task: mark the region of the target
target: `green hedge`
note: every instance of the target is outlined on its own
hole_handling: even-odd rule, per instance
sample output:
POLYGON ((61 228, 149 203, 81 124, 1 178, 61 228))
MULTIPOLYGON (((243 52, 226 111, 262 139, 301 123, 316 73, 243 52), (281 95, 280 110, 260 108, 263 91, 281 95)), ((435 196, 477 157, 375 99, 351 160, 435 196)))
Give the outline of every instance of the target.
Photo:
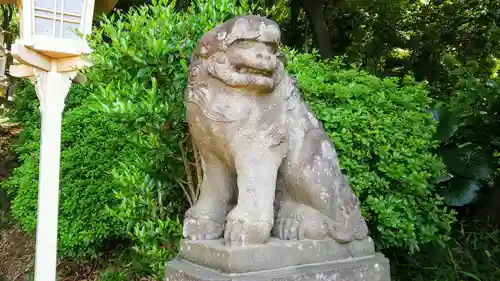
MULTIPOLYGON (((84 86, 75 86, 71 88, 68 108, 64 114, 62 128, 61 175, 59 230, 59 256, 85 257, 95 255, 105 240, 115 235, 119 228, 117 220, 106 211, 106 205, 115 206, 119 203, 113 196, 113 191, 116 185, 110 171, 121 162, 134 157, 133 147, 125 141, 126 135, 120 124, 109 119, 106 114, 89 109, 87 102, 81 102, 87 99, 89 92, 84 86)), ((23 229, 32 234, 36 229, 36 219, 40 136, 39 117, 36 105, 36 97, 33 86, 25 84, 21 86, 22 91, 16 98, 19 107, 17 111, 24 128, 17 147, 22 165, 14 171, 12 177, 4 184, 14 196, 12 204, 12 215, 20 222, 23 229)))
POLYGON ((341 165, 349 177, 351 185, 360 198, 366 219, 368 219, 377 242, 382 247, 403 247, 413 251, 418 249, 419 245, 432 241, 444 242, 454 218, 452 212, 447 211, 435 188, 435 182, 444 171, 444 166, 441 160, 431 152, 439 144, 433 140, 436 125, 428 109, 431 101, 424 84, 414 82, 410 77, 400 80, 393 78, 380 79, 363 71, 345 67, 338 59, 330 62, 321 61, 315 54, 297 54, 293 52, 289 56, 288 70, 297 76, 303 95, 324 125, 338 151, 341 165))
POLYGON ((410 255, 402 249, 387 251, 387 255, 391 262, 392 280, 397 281, 427 281, 431 280, 448 281, 470 280, 483 281, 495 281, 500 280, 500 229, 496 226, 492 224, 485 224, 478 221, 474 222, 465 220, 453 228, 450 239, 444 248, 435 243, 430 243, 422 247, 421 251, 410 255))
POLYGON ((87 73, 91 87, 100 105, 97 109, 107 112, 110 118, 121 121, 138 156, 135 161, 125 162, 113 169, 113 175, 119 184, 116 188, 116 197, 121 202, 119 208, 109 208, 109 213, 122 222, 120 229, 124 236, 134 241, 134 248, 150 268, 157 272, 162 270, 164 263, 176 253, 178 242, 181 236, 181 220, 188 204, 182 188, 187 188, 185 161, 192 162, 185 118, 184 95, 187 82, 187 69, 191 53, 197 41, 203 34, 217 25, 235 16, 247 13, 251 8, 242 0, 238 6, 235 1, 221 0, 205 0, 194 4, 184 11, 178 11, 172 1, 157 1, 161 3, 141 7, 103 20, 100 26, 89 39, 94 52, 93 57, 94 65, 87 73), (182 146, 187 153, 182 155, 182 146))

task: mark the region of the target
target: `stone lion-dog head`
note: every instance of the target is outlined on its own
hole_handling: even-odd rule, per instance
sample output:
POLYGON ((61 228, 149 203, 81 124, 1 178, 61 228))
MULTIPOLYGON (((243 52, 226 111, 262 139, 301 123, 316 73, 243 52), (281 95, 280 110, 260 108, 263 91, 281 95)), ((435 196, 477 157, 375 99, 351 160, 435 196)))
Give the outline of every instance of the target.
POLYGON ((190 81, 199 83, 208 77, 203 77, 201 68, 205 66, 208 74, 219 79, 230 87, 257 90, 264 92, 269 92, 273 90, 279 81, 279 70, 284 68, 282 62, 284 58, 282 52, 278 49, 281 33, 278 25, 271 20, 258 16, 250 15, 235 18, 217 26, 202 37, 193 53, 191 60, 190 81))

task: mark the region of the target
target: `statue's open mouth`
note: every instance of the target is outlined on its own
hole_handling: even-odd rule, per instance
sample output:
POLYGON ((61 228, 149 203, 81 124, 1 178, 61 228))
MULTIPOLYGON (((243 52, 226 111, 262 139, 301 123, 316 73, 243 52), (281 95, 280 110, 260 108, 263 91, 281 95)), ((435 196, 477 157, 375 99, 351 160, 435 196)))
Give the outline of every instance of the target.
POLYGON ((266 77, 272 77, 277 65, 277 60, 276 53, 277 45, 273 43, 260 42, 246 40, 248 41, 238 41, 232 44, 227 53, 228 60, 232 67, 234 72, 246 75, 254 75, 266 77))
POLYGON ((238 88, 245 88, 252 89, 264 92, 269 92, 274 89, 276 80, 275 74, 279 63, 277 55, 277 44, 247 40, 234 42, 226 52, 223 60, 213 61, 209 69, 210 73, 225 83, 230 86, 238 88))
POLYGON ((267 77, 271 77, 273 75, 273 71, 265 69, 243 68, 245 67, 236 67, 236 72, 243 74, 248 74, 259 75, 267 77))

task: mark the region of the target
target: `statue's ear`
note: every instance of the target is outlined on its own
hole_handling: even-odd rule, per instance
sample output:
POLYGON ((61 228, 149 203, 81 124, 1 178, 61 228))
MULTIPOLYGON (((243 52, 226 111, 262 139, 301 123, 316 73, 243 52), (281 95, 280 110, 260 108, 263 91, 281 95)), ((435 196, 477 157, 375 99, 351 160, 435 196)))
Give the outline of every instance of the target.
POLYGON ((277 57, 283 64, 285 67, 287 64, 287 59, 285 53, 283 52, 279 49, 277 51, 276 57, 277 55, 277 57))

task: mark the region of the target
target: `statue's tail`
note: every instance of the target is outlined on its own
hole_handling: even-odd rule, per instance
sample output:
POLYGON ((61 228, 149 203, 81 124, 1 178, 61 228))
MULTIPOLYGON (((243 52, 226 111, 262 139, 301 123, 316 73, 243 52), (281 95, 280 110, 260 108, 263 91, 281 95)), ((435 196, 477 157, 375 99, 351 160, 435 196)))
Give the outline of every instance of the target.
POLYGON ((336 240, 336 241, 346 243, 355 240, 361 240, 367 238, 369 234, 369 231, 366 222, 363 218, 359 201, 349 186, 347 176, 342 174, 340 178, 340 184, 337 188, 339 189, 336 204, 334 205, 335 211, 333 212, 334 217, 330 218, 333 220, 329 228, 329 236, 336 240))

